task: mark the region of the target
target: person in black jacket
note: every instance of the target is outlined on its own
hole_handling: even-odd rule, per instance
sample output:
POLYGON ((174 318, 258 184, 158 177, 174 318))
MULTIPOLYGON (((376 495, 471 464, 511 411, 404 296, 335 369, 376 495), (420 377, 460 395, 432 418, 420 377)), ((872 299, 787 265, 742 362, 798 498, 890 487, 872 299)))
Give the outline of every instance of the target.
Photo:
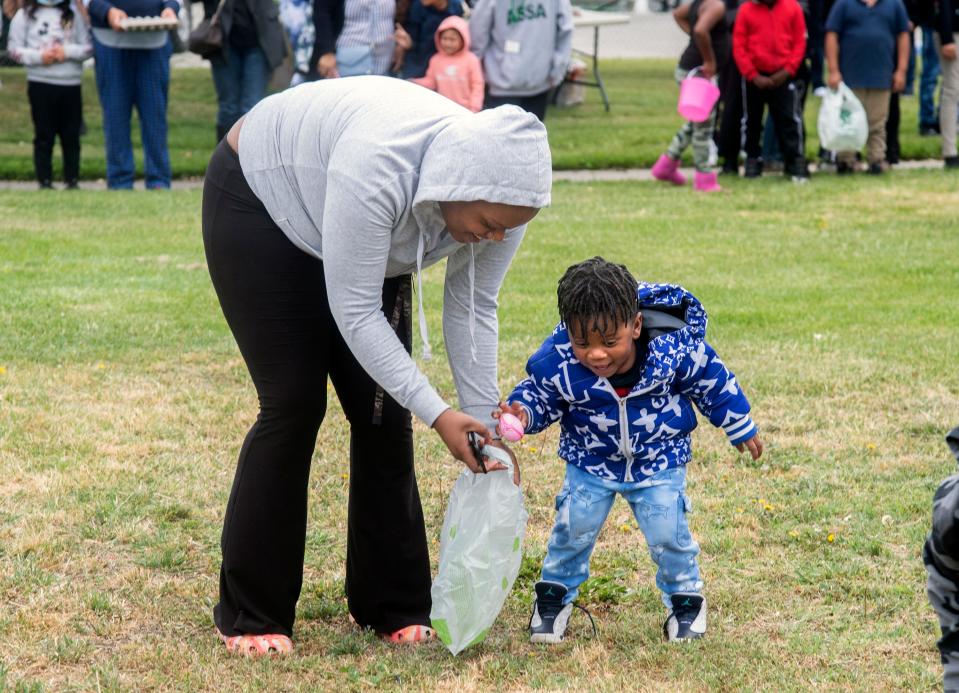
POLYGON ((224 35, 223 50, 211 59, 212 74, 218 100, 216 127, 217 141, 221 140, 237 120, 263 98, 272 72, 285 59, 286 51, 282 29, 278 19, 278 8, 272 0, 204 0, 205 17, 211 18, 220 6, 220 22, 224 35))

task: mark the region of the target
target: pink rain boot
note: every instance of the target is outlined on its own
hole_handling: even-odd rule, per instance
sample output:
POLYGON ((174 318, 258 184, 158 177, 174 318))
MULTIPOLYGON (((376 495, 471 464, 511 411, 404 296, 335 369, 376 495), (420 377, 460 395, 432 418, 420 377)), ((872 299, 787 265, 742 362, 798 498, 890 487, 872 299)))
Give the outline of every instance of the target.
POLYGON ((687 182, 685 178, 678 170, 680 161, 671 159, 667 154, 663 154, 659 158, 651 170, 652 176, 658 180, 675 184, 673 185, 682 186, 687 182))
POLYGON ((717 174, 714 172, 705 173, 697 171, 695 174, 694 183, 694 190, 701 192, 717 192, 723 190, 717 181, 717 174))

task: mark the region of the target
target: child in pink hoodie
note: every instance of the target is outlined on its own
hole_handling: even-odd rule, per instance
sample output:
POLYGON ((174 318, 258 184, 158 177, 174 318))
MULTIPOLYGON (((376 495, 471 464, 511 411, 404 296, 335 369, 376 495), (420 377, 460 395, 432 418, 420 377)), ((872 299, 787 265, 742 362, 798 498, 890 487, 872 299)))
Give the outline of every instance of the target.
POLYGON ((470 52, 470 35, 467 22, 458 16, 450 16, 441 23, 435 34, 435 41, 438 52, 431 57, 425 76, 411 80, 437 92, 475 112, 481 111, 483 105, 485 84, 481 64, 476 55, 470 52))

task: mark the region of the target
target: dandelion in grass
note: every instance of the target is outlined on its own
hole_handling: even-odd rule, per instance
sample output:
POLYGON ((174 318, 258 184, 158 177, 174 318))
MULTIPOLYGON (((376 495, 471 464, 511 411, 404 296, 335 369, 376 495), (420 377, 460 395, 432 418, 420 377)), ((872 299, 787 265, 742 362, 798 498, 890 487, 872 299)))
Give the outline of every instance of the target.
POLYGON ((3 366, 0 366, 0 376, 5 375, 7 372, 7 368, 3 366))
POLYGON ((866 444, 866 450, 873 451, 877 449, 877 445, 875 443, 871 442, 866 444))
POLYGON ((835 541, 835 536, 833 533, 829 533, 826 538, 827 542, 832 543, 835 541))
POLYGON ((793 529, 788 532, 789 537, 796 538, 800 537, 800 533, 797 529, 793 529))

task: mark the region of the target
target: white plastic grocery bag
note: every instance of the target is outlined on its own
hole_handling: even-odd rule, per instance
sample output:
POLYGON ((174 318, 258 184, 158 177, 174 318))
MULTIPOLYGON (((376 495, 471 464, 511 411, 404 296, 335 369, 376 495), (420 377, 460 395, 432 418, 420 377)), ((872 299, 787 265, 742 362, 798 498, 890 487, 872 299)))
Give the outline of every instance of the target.
POLYGON ((513 483, 513 465, 507 453, 487 445, 482 451, 483 455, 503 462, 509 469, 479 475, 466 469, 457 479, 451 492, 442 532, 438 573, 432 585, 432 625, 440 639, 454 656, 469 646, 484 640, 512 587, 520 568, 527 518, 521 489, 513 483))
POLYGON ((859 151, 866 142, 868 132, 868 123, 865 109, 850 88, 841 82, 837 91, 827 89, 820 108, 817 124, 820 143, 824 149, 832 151, 859 151))

